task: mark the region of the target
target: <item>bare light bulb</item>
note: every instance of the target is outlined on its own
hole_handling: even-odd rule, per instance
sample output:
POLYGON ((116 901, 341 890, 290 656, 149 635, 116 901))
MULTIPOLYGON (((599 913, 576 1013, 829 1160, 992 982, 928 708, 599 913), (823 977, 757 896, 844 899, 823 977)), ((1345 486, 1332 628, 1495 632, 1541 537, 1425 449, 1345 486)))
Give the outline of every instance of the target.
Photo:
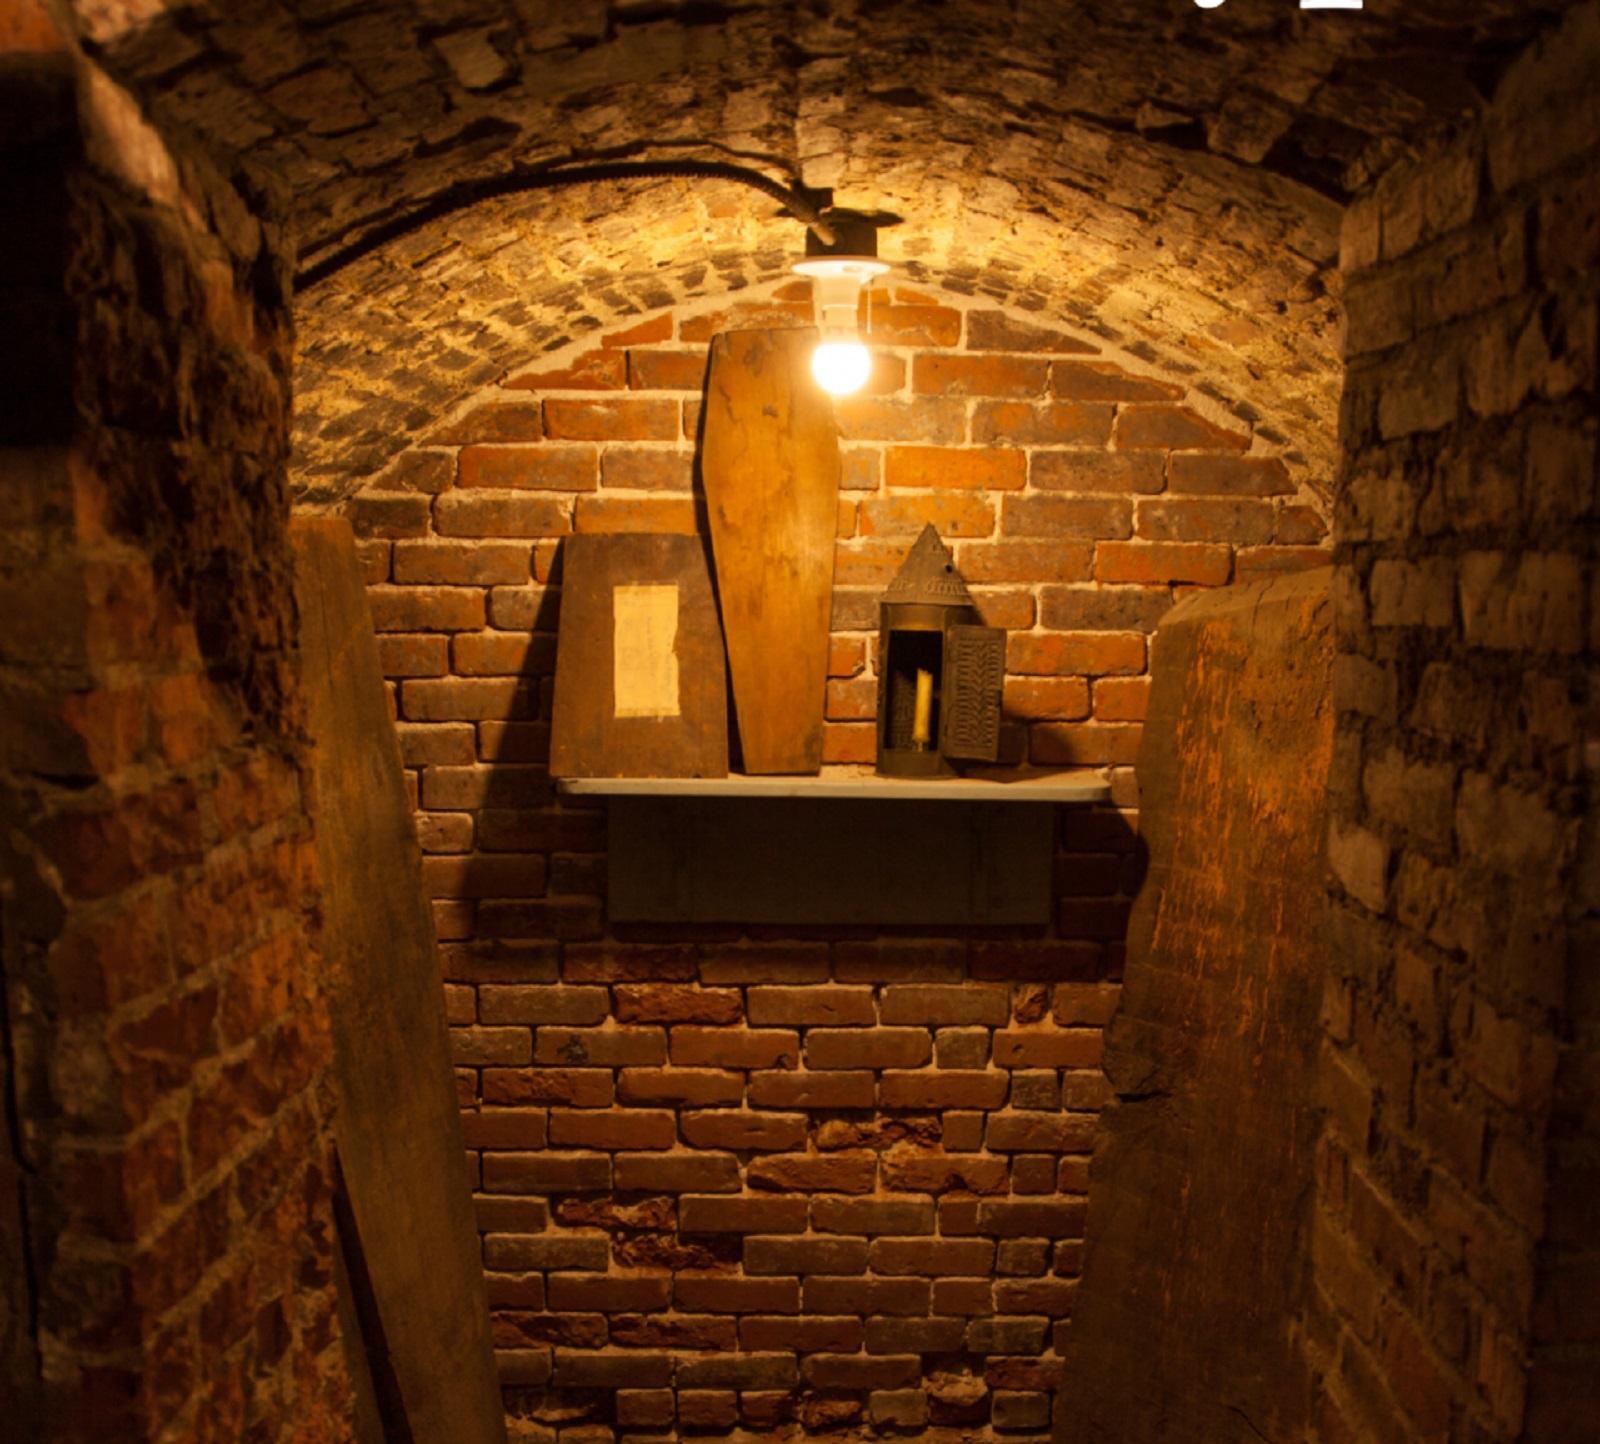
POLYGON ((812 373, 818 384, 832 395, 849 395, 859 390, 867 381, 871 368, 871 358, 868 349, 858 340, 832 340, 819 343, 812 353, 812 373))

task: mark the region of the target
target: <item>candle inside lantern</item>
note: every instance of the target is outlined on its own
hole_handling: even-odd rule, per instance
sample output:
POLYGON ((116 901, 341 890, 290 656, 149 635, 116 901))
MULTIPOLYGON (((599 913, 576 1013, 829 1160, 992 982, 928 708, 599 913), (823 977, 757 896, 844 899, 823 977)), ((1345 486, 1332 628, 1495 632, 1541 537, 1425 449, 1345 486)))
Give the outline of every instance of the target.
POLYGON ((933 677, 931 671, 918 668, 916 676, 916 692, 911 742, 913 747, 925 751, 931 744, 931 719, 933 688, 933 677))

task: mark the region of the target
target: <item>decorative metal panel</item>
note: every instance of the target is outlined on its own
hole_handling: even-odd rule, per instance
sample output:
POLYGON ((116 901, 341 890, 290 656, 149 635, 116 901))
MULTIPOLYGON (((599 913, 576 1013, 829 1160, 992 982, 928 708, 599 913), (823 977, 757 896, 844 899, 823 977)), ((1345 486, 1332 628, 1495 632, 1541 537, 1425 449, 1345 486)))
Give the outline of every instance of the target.
POLYGON ((977 626, 954 626, 947 631, 942 692, 941 752, 949 758, 993 762, 998 756, 1002 688, 1004 675, 1006 635, 1003 629, 977 626))

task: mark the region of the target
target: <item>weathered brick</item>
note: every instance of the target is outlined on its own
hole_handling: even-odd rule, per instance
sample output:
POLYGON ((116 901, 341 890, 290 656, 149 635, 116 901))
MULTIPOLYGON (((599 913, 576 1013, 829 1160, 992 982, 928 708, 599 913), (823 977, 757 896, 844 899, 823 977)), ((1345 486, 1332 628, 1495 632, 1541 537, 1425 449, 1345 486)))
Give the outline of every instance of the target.
MULTIPOLYGON (((1105 497, 1078 497, 1058 495, 1005 496, 1002 503, 1001 530, 1006 537, 1027 538, 1037 537, 1058 538, 1125 539, 1133 535, 1133 511, 1130 503, 1124 499, 1105 497)), ((1060 579, 1046 575, 1043 579, 1060 579)))
POLYGON ((490 1023, 550 1023, 587 1024, 600 1022, 606 1017, 609 1007, 606 989, 599 988, 564 987, 540 984, 506 985, 484 984, 479 990, 480 1010, 483 1021, 490 1023))
POLYGON ((873 1391, 868 1398, 868 1417, 874 1425, 881 1428, 918 1428, 925 1424, 928 1416, 928 1396, 919 1388, 873 1391))
POLYGON ((662 448, 607 446, 601 457, 601 477, 603 486, 608 489, 659 491, 690 493, 693 487, 694 457, 690 452, 662 448))
POLYGON ((483 1070, 483 1102, 493 1105, 551 1103, 579 1107, 607 1107, 613 1102, 613 1074, 599 1069, 491 1068, 483 1070))
POLYGON ((949 1278, 935 1280, 933 1284, 932 1309, 934 1313, 970 1317, 983 1317, 994 1313, 993 1284, 988 1278, 949 1278))
POLYGON ((426 439, 429 445, 467 445, 498 442, 527 442, 540 440, 543 433, 540 406, 534 401, 492 401, 478 404, 462 415, 437 427, 426 439))
POLYGON ((740 1346, 749 1351, 775 1350, 852 1352, 860 1348, 864 1337, 863 1322, 854 1316, 815 1316, 800 1318, 781 1316, 756 1315, 743 1318, 739 1325, 740 1346))
MULTIPOLYGON (((679 1228, 686 1233, 738 1233, 749 1234, 770 1233, 805 1229, 810 1205, 806 1199, 759 1196, 684 1195, 679 1203, 679 1228)), ((795 1270, 769 1269, 762 1272, 791 1272, 795 1270)))
POLYGON ((882 1027, 865 1034, 855 1029, 812 1028, 807 1031, 805 1045, 807 1066, 812 1069, 883 1068, 889 1067, 914 1068, 926 1063, 931 1055, 931 1039, 926 1029, 882 1027))
POLYGON ((598 450, 595 446, 502 445, 471 445, 463 448, 458 459, 457 481, 459 486, 517 490, 524 489, 567 492, 592 491, 597 487, 599 474, 598 450))
POLYGON ((921 1376, 921 1358, 915 1355, 813 1354, 802 1361, 802 1373, 807 1383, 816 1388, 860 1390, 901 1387, 916 1382, 921 1376))
POLYGON ((588 1236, 570 1233, 535 1235, 490 1234, 482 1241, 485 1267, 502 1270, 583 1270, 604 1272, 608 1268, 610 1256, 609 1239, 602 1235, 588 1236))
POLYGON ((596 1110, 571 1112, 552 1108, 550 1119, 550 1138, 552 1145, 584 1147, 607 1150, 654 1149, 670 1149, 677 1140, 676 1115, 664 1110, 596 1110))
POLYGON ((458 1065, 515 1064, 531 1062, 531 1034, 525 1027, 453 1027, 449 1030, 452 1055, 458 1065))
POLYGON ((630 398, 626 400, 583 400, 547 399, 544 404, 544 421, 547 437, 558 439, 613 441, 673 441, 679 434, 679 409, 677 401, 630 398))
POLYGON ((994 1318, 973 1320, 967 1327, 966 1346, 968 1351, 981 1354, 1038 1354, 1042 1352, 1049 1329, 1049 1320, 1041 1318, 994 1318))
POLYGON ((1174 493, 1193 495, 1220 495, 1261 497, 1291 495, 1295 490, 1282 461, 1275 457, 1243 457, 1202 454, 1175 454, 1169 461, 1169 486, 1174 493))
POLYGON ((1046 1392, 995 1390, 991 1400, 991 1418, 995 1429, 1005 1431, 1048 1430, 1051 1420, 1051 1396, 1046 1392))
POLYGON ((611 1162, 609 1158, 590 1154, 512 1153, 486 1152, 483 1161, 483 1181, 485 1191, 544 1194, 549 1193, 603 1191, 611 1188, 611 1162))
POLYGON ((733 1110, 718 1110, 705 1112, 686 1112, 680 1117, 684 1142, 696 1148, 722 1148, 738 1151, 781 1151, 802 1145, 806 1135, 806 1116, 802 1113, 748 1112, 733 1110))
POLYGON ((926 1153, 894 1148, 885 1155, 883 1161, 884 1183, 891 1188, 933 1193, 961 1190, 983 1194, 1003 1192, 1007 1189, 1007 1167, 1004 1159, 977 1153, 926 1153))
POLYGON ((702 1359, 684 1359, 679 1362, 675 1381, 680 1388, 710 1387, 740 1389, 784 1389, 793 1387, 799 1380, 798 1365, 792 1352, 771 1352, 716 1356, 702 1359))
POLYGON ((798 1109, 871 1108, 876 1100, 875 1076, 869 1071, 797 1071, 754 1072, 750 1075, 748 1095, 751 1104, 761 1107, 798 1109))
POLYGON ((1161 492, 1166 484, 1164 460, 1159 453, 1064 449, 1035 451, 1029 457, 1029 483, 1037 490, 1046 492, 1140 494, 1151 494, 1161 492))
POLYGON ((1151 403, 1128 403, 1118 408, 1114 444, 1118 450, 1152 449, 1169 450, 1247 450, 1250 440, 1247 435, 1218 426, 1185 407, 1151 403))
POLYGON ((694 1311, 769 1314, 797 1314, 800 1308, 800 1284, 798 1279, 773 1277, 751 1278, 722 1275, 698 1275, 678 1274, 674 1281, 674 1297, 678 1307, 694 1311))
POLYGON ((618 1022, 729 1024, 738 1022, 743 1014, 741 994, 736 989, 718 989, 666 983, 639 984, 618 984, 615 988, 615 1014, 618 1022))
POLYGON ((852 1313, 866 1315, 924 1316, 930 1311, 931 1287, 927 1278, 913 1277, 884 1278, 811 1276, 804 1280, 803 1301, 806 1313, 852 1313))
POLYGON ((1004 1152, 1086 1152, 1093 1146, 1095 1131, 1093 1119, 1082 1116, 1050 1113, 1007 1112, 992 1115, 988 1121, 985 1141, 989 1148, 1004 1152))
POLYGON ((663 1029, 656 1027, 571 1028, 557 1027, 540 1027, 537 1033, 534 1060, 543 1064, 585 1067, 655 1066, 666 1063, 666 1035, 663 1029))
POLYGON ((916 537, 926 525, 932 524, 945 539, 988 537, 995 531, 995 513, 992 504, 980 497, 957 492, 935 492, 922 494, 899 495, 867 500, 862 503, 859 516, 860 534, 865 537, 916 537))
POLYGON ((994 1036, 994 1063, 1001 1068, 1088 1068, 1099 1065, 1103 1051, 1102 1034, 1098 1029, 1069 1030, 1054 1028, 1019 1030, 999 1030, 994 1036))
POLYGON ((1231 572, 1232 554, 1228 545, 1200 543, 1106 541, 1096 547, 1095 578, 1101 583, 1191 583, 1216 586, 1226 583, 1231 572))
POLYGON ((1027 721, 1042 720, 1079 720, 1090 714, 1089 684, 1080 677, 1014 677, 1005 679, 1002 704, 1008 717, 1027 721))
POLYGON ((708 1069, 662 1069, 624 1068, 618 1076, 617 1098, 624 1103, 649 1103, 699 1107, 723 1103, 739 1103, 744 1097, 744 1078, 742 1074, 708 1069))
POLYGON ((1072 674, 1092 676, 1142 673, 1146 664, 1146 645, 1144 637, 1136 633, 1093 634, 1067 632, 1012 636, 1008 638, 1007 655, 1008 671, 1026 676, 1072 674))
POLYGON ((1202 498, 1163 498, 1139 502, 1136 516, 1136 531, 1139 538, 1157 541, 1188 542, 1228 542, 1237 545, 1260 544, 1272 540, 1277 526, 1277 518, 1271 503, 1263 500, 1217 500, 1202 498))
POLYGON ((555 1310, 586 1311, 605 1313, 636 1311, 646 1312, 666 1309, 670 1297, 672 1280, 667 1276, 602 1276, 555 1273, 548 1278, 547 1285, 550 1307, 555 1310))
POLYGON ((839 1237, 753 1235, 746 1238, 744 1248, 744 1271, 750 1275, 841 1275, 865 1273, 868 1260, 868 1244, 862 1239, 839 1237))
MULTIPOLYGON (((407 721, 445 721, 529 718, 537 715, 539 707, 537 688, 517 678, 486 677, 408 680, 401 685, 401 711, 407 721)), ((442 805, 428 800, 425 786, 424 801, 429 806, 442 805)), ((442 778, 443 771, 434 774, 442 778)))
POLYGON ((377 632, 406 632, 474 630, 484 626, 486 615, 483 591, 471 588, 428 586, 367 587, 366 595, 377 632))
POLYGON ((1035 1201, 1031 1200, 985 1199, 978 1204, 978 1227, 980 1232, 997 1237, 1076 1237, 1082 1234, 1086 1206, 1084 1200, 1035 1201))
POLYGON ((625 355, 616 349, 596 348, 581 353, 563 365, 513 374, 501 383, 506 389, 539 391, 550 390, 617 390, 623 388, 626 373, 625 355))
POLYGON ((936 1212, 931 1200, 904 1200, 825 1198, 816 1200, 812 1207, 812 1226, 823 1232, 870 1235, 881 1234, 909 1235, 933 1233, 936 1212))
POLYGON ((447 493, 436 500, 434 518, 435 529, 442 536, 496 538, 564 536, 572 531, 572 503, 566 499, 524 492, 475 490, 447 493))
POLYGON ((870 1246, 871 1270, 880 1275, 947 1276, 969 1276, 985 1274, 992 1268, 995 1249, 993 1239, 963 1238, 885 1238, 874 1239, 870 1246))
POLYGON ((640 1430, 657 1430, 666 1428, 673 1423, 675 1391, 668 1389, 642 1389, 626 1388, 617 1390, 615 1397, 616 1417, 619 1425, 640 1430))
POLYGON ((959 1317, 911 1318, 880 1316, 867 1319, 865 1334, 867 1351, 871 1354, 915 1354, 960 1352, 963 1344, 965 1325, 959 1317))
POLYGON ((555 661, 555 639, 546 634, 492 633, 458 634, 451 641, 452 670, 459 676, 511 676, 553 672, 555 661))
POLYGON ((1020 450, 1000 448, 966 449, 902 444, 886 447, 884 458, 885 485, 893 489, 959 488, 973 490, 1020 490, 1026 481, 1026 453, 1020 450))
POLYGON ((581 533, 640 532, 701 535, 707 530, 702 505, 693 498, 655 496, 639 498, 614 496, 579 497, 574 515, 574 529, 581 533))
MULTIPOLYGON (((673 1027, 670 1034, 672 1062, 677 1066, 710 1065, 727 1068, 750 1069, 793 1068, 799 1064, 799 1035, 791 1029, 774 1029, 673 1027)), ((864 1035, 851 1033, 858 1038, 864 1035)))
POLYGON ((731 1389, 718 1390, 682 1389, 677 1393, 677 1413, 679 1426, 686 1429, 729 1430, 738 1420, 738 1395, 731 1389))
POLYGON ((955 396, 1026 397, 1042 395, 1048 375, 1048 363, 1041 359, 1004 355, 978 357, 956 354, 919 354, 913 359, 912 388, 917 394, 955 396))
POLYGON ((1027 446, 1103 446, 1110 437, 1114 407, 1108 404, 1055 404, 1035 405, 1019 402, 981 402, 975 408, 972 420, 973 440, 979 443, 1027 446))
POLYGON ((701 1152, 662 1156, 629 1154, 617 1157, 614 1163, 615 1186, 619 1192, 678 1193, 720 1193, 737 1192, 742 1184, 737 1159, 730 1154, 701 1152))
POLYGON ((462 1116, 464 1140, 468 1148, 507 1149, 542 1149, 547 1141, 547 1115, 543 1108, 512 1107, 467 1111, 462 1116))
POLYGON ((1145 402, 1180 399, 1183 389, 1174 384, 1132 374, 1110 363, 1083 361, 1058 361, 1052 367, 1051 392, 1062 399, 1104 402, 1145 402))
POLYGON ((1004 987, 892 984, 884 988, 881 1002, 882 1020, 885 1024, 922 1024, 939 1026, 975 1024, 1002 1025, 1010 1019, 1009 991, 1004 987))
POLYGON ((1077 1280, 1036 1278, 1032 1279, 1002 1280, 995 1285, 995 1305, 1003 1314, 1044 1315, 1061 1318, 1070 1315, 1078 1286, 1077 1280))
POLYGON ((381 675, 392 678, 443 676, 448 670, 448 639, 443 636, 424 634, 388 634, 375 637, 381 675))
POLYGON ((1001 1072, 951 1069, 912 1071, 889 1070, 882 1074, 879 1089, 880 1104, 887 1108, 964 1108, 983 1109, 998 1108, 1004 1102, 1010 1086, 1009 1076, 1001 1072))
POLYGON ((873 1190, 876 1174, 876 1157, 873 1153, 839 1153, 775 1155, 751 1161, 747 1170, 750 1186, 801 1192, 865 1193, 873 1190))
MULTIPOLYGON (((1063 767, 1133 765, 1137 760, 1142 729, 1139 724, 1071 724, 1039 723, 1029 730, 1029 759, 1038 765, 1063 767)), ((1072 932, 1071 928, 1063 924, 1063 931, 1072 932)), ((1120 928, 1115 935, 1121 937, 1120 928)))
POLYGON ((838 986, 800 987, 751 987, 748 996, 748 1017, 753 1025, 775 1024, 822 1025, 870 1025, 877 1020, 871 988, 838 986))
POLYGON ((1089 581, 1093 573, 1094 547, 1088 542, 1071 543, 1008 539, 961 544, 958 568, 966 580, 975 584, 1013 582, 1040 583, 1068 583, 1089 581))

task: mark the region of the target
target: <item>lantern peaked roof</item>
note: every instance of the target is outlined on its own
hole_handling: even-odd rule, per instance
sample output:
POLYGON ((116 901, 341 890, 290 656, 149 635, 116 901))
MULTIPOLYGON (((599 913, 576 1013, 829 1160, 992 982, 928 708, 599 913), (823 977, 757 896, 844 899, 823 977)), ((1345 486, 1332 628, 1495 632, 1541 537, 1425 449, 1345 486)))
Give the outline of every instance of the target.
POLYGON ((886 589, 883 600, 890 603, 972 607, 974 603, 966 584, 955 566, 952 553, 941 540, 935 526, 929 523, 909 551, 901 567, 886 589))

